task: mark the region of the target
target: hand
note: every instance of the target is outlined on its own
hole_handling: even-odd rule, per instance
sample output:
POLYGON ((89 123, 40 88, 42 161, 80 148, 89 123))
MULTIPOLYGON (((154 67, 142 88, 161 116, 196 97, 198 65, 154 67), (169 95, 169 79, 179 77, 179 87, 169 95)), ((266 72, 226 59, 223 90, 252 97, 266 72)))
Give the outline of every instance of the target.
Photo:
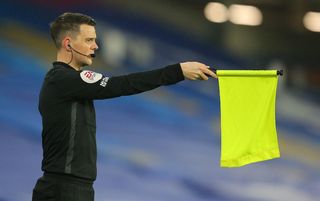
POLYGON ((210 76, 212 77, 217 78, 217 76, 213 71, 209 70, 209 66, 206 65, 198 62, 183 62, 185 63, 180 63, 181 68, 183 72, 183 74, 186 79, 193 80, 206 80, 210 79, 207 77, 210 76))

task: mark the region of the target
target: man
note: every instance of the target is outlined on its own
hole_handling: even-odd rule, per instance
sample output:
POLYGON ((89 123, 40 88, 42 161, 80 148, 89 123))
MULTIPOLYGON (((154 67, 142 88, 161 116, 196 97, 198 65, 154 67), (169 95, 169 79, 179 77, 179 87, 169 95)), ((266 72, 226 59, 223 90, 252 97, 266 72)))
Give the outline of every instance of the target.
POLYGON ((43 155, 42 168, 44 174, 37 182, 33 191, 32 201, 94 201, 93 183, 96 178, 96 128, 95 113, 93 99, 104 99, 135 94, 154 89, 160 86, 174 84, 185 79, 196 80, 208 80, 208 76, 217 77, 206 65, 196 62, 187 62, 168 66, 155 70, 120 76, 108 77, 92 71, 81 70, 82 66, 91 66, 95 51, 98 47, 96 41, 95 21, 91 17, 78 13, 64 13, 50 24, 51 36, 57 48, 57 59, 46 75, 39 97, 39 110, 41 114, 43 127, 42 136, 43 155))

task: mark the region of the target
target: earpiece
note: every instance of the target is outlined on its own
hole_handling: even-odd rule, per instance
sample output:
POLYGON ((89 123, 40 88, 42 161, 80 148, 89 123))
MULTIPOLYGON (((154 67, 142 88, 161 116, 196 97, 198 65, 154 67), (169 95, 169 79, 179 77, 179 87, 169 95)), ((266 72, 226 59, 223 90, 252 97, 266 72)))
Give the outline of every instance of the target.
POLYGON ((70 44, 66 45, 70 48, 70 51, 73 51, 81 55, 88 57, 94 58, 95 56, 95 54, 91 54, 87 55, 80 52, 71 47, 71 45, 70 44))

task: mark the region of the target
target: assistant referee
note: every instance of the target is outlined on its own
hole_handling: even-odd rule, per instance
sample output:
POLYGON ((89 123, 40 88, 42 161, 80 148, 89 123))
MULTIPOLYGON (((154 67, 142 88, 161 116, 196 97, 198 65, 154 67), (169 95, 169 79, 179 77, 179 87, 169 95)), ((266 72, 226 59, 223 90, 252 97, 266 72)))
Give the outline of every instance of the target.
POLYGON ((64 13, 49 25, 51 36, 57 48, 57 59, 45 77, 39 97, 39 110, 42 117, 42 139, 43 155, 42 166, 43 176, 39 178, 33 190, 32 201, 94 201, 93 183, 96 178, 96 160, 97 156, 96 139, 96 124, 93 100, 98 99, 105 99, 135 94, 154 89, 160 86, 174 84, 185 79, 194 80, 208 80, 208 76, 217 77, 205 64, 194 62, 188 62, 166 66, 159 69, 120 76, 108 77, 96 72, 81 69, 82 67, 91 65, 95 52, 98 48, 96 41, 95 20, 89 16, 78 13, 64 13))

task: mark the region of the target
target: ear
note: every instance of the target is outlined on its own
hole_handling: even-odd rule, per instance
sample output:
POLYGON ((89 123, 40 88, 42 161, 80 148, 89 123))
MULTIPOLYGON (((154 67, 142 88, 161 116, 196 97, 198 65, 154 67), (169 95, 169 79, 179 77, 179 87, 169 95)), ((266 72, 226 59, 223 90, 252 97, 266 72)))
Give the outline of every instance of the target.
POLYGON ((71 51, 70 41, 71 43, 71 41, 69 37, 65 37, 62 41, 63 48, 67 50, 67 51, 71 51))

